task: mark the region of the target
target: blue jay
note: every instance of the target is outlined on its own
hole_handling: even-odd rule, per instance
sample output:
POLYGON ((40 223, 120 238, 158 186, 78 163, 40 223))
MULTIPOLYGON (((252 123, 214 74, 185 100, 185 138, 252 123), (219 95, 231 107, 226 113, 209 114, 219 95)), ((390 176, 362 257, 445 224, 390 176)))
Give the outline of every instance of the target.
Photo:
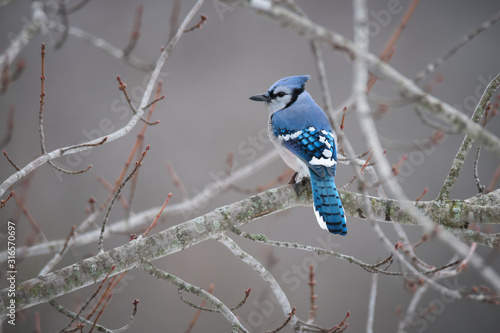
POLYGON ((315 214, 320 227, 329 231, 334 234, 346 235, 347 231, 344 210, 334 181, 334 177, 336 172, 337 156, 335 141, 333 131, 326 115, 305 89, 305 85, 310 77, 307 75, 286 77, 273 84, 265 94, 250 96, 250 100, 263 102, 267 104, 270 113, 269 132, 271 140, 278 150, 284 161, 301 176, 310 176, 315 214))

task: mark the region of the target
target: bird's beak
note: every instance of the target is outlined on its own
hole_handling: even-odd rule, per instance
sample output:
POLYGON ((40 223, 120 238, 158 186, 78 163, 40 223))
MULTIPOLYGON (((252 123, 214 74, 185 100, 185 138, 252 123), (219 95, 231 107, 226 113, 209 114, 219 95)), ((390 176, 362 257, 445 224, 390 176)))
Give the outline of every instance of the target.
POLYGON ((249 97, 250 100, 261 102, 269 102, 271 99, 268 93, 264 93, 266 94, 256 95, 249 97))

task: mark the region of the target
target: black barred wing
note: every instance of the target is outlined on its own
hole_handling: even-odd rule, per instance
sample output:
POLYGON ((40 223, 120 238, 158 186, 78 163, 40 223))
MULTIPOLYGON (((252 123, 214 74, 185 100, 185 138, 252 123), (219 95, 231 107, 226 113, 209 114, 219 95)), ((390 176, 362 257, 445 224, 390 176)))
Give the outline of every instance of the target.
POLYGON ((274 133, 279 141, 302 160, 317 174, 322 177, 328 172, 330 175, 335 176, 337 157, 336 148, 333 133, 327 130, 320 130, 311 126, 301 130, 296 130, 292 131, 284 129, 275 129, 274 133))

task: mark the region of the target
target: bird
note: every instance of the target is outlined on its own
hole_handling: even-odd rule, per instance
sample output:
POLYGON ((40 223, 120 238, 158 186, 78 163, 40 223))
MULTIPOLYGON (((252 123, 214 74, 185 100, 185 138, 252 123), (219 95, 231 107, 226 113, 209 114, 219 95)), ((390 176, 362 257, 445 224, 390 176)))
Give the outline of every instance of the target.
POLYGON ((270 114, 269 121, 269 134, 271 139, 285 163, 296 172, 291 181, 295 180, 296 176, 302 178, 306 177, 310 178, 313 197, 314 212, 319 226, 333 234, 345 236, 347 233, 345 213, 334 179, 336 173, 337 155, 334 133, 327 116, 305 89, 306 82, 310 79, 310 75, 297 75, 283 78, 274 83, 266 93, 249 97, 252 101, 264 102, 267 106, 270 114))

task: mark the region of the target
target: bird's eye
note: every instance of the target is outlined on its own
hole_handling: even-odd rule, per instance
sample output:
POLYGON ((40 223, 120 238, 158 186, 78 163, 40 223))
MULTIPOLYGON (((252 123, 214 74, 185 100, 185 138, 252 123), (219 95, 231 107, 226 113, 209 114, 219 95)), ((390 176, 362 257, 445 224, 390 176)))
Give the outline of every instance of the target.
POLYGON ((282 97, 286 95, 284 92, 278 92, 277 95, 278 97, 282 97))

